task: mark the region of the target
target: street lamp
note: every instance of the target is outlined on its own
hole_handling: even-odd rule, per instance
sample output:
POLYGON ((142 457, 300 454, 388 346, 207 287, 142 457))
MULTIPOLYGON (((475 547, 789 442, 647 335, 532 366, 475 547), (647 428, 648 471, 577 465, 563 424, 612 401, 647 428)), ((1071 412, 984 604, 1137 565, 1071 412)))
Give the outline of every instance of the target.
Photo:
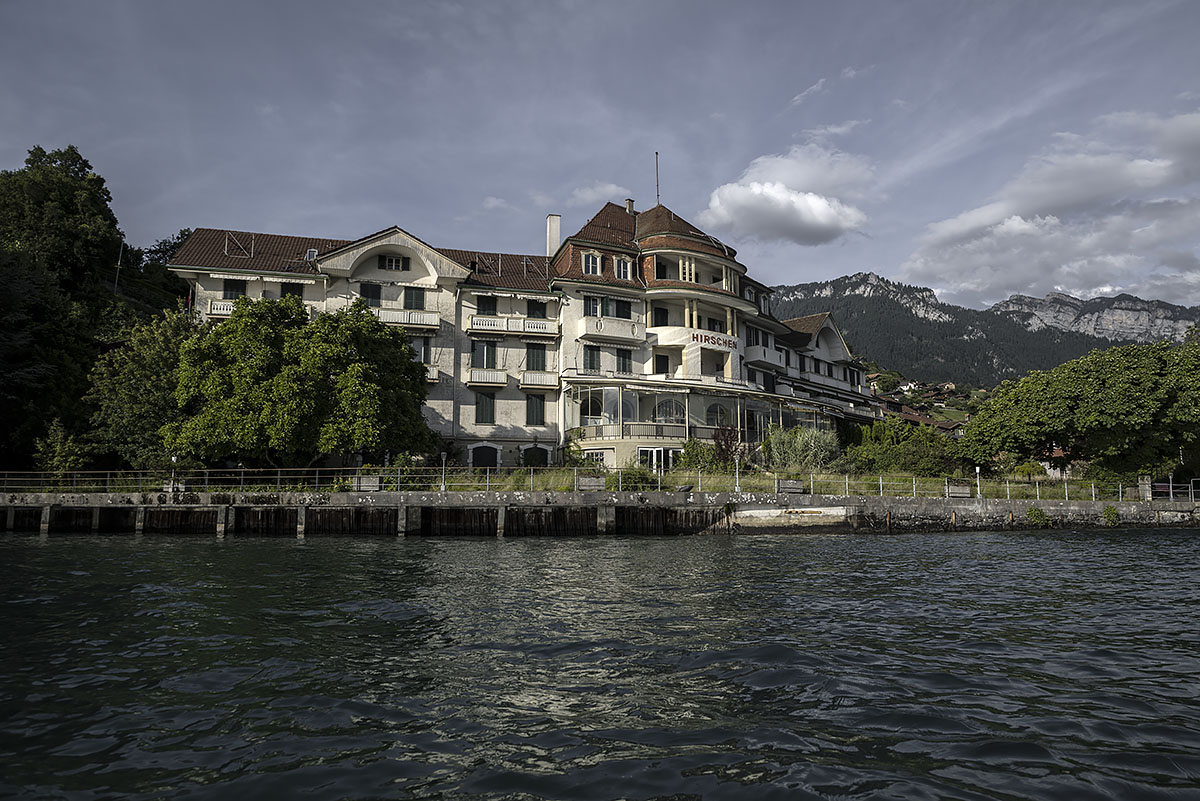
POLYGON ((446 491, 446 468, 447 452, 443 451, 440 454, 442 466, 441 488, 440 486, 441 493, 446 491))
POLYGON ((740 455, 735 455, 734 459, 735 463, 735 492, 740 493, 740 472, 739 468, 740 462, 740 455))
POLYGON ((981 481, 980 477, 981 469, 979 465, 975 465, 975 469, 977 481, 977 497, 982 498, 981 487, 981 481))
POLYGON ((170 488, 171 493, 176 491, 175 470, 175 466, 177 462, 177 458, 176 454, 171 456, 172 466, 170 488))

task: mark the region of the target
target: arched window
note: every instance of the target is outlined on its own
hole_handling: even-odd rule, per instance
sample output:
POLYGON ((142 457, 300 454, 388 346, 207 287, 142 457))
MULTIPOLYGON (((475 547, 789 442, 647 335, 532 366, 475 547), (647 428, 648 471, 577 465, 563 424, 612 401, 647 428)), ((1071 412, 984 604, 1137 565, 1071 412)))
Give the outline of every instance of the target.
POLYGON ((727 408, 719 403, 714 403, 708 406, 706 413, 706 424, 711 427, 715 427, 726 426, 728 423, 729 413, 727 408))
POLYGON ((654 412, 654 421, 661 423, 684 423, 685 415, 683 404, 678 399, 667 399, 659 402, 656 406, 654 412))
POLYGON ((602 415, 602 402, 601 397, 597 394, 590 394, 581 399, 580 404, 580 412, 581 424, 586 425, 595 425, 600 424, 602 415))
POLYGON ((478 445, 470 448, 470 463, 473 468, 495 467, 499 466, 500 448, 490 445, 478 445))
POLYGON ((549 461, 549 450, 541 446, 535 445, 526 447, 522 449, 522 462, 525 467, 544 467, 548 465, 549 461))

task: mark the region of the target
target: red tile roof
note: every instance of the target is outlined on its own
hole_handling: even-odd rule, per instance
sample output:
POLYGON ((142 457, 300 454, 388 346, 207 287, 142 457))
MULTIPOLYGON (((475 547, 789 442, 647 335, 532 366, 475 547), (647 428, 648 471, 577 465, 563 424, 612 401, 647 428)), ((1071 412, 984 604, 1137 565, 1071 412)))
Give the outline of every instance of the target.
POLYGON ((631 251, 636 250, 633 239, 637 219, 639 215, 630 213, 622 206, 609 202, 575 234, 568 238, 626 249, 631 251))
POLYGON ((172 259, 172 265, 180 267, 198 267, 206 269, 264 272, 287 272, 315 274, 317 270, 304 258, 308 249, 316 249, 319 254, 330 251, 349 243, 345 240, 277 235, 203 228, 194 230, 172 259))
POLYGON ((817 334, 821 329, 829 316, 828 312, 813 314, 781 321, 786 326, 796 332, 812 335, 817 334))
POLYGON ((677 215, 667 207, 660 204, 638 214, 634 239, 638 240, 656 235, 674 234, 703 240, 725 252, 732 260, 736 255, 736 251, 677 215))
POLYGON ((524 255, 442 248, 434 248, 440 253, 466 268, 471 269, 471 275, 464 281, 464 285, 519 289, 548 292, 550 275, 549 258, 545 256, 524 255))

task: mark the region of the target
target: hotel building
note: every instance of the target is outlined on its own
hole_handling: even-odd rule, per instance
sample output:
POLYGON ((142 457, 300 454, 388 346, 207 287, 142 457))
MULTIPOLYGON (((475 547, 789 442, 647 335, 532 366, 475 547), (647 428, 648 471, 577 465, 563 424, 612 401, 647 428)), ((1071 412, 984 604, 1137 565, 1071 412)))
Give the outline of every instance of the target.
POLYGON ((206 320, 220 320, 230 315, 235 298, 299 297, 313 316, 364 300, 383 323, 403 327, 429 378, 426 419, 462 462, 476 467, 554 464, 568 446, 609 467, 640 462, 655 467, 670 466, 688 438, 710 440, 724 427, 754 447, 772 424, 830 427, 837 418, 868 423, 882 414, 862 385, 863 375, 828 313, 778 321, 771 313, 771 289, 750 277, 734 250, 661 205, 636 213, 632 199, 624 207, 609 202, 575 234, 560 241, 560 217, 547 216, 546 255, 523 255, 433 247, 396 226, 353 241, 197 228, 176 254, 170 268, 190 282, 195 310, 206 320))

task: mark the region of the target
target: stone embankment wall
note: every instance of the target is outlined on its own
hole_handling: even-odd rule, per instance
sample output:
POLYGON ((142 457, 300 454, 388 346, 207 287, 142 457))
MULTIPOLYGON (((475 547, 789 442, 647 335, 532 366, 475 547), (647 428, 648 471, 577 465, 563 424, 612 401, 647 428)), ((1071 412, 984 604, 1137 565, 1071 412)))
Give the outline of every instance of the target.
POLYGON ((1052 500, 1030 501, 855 496, 814 496, 796 493, 586 492, 525 492, 171 493, 10 493, 0 498, 0 527, 3 531, 47 534, 108 533, 215 536, 502 535, 506 536, 641 535, 750 532, 793 533, 824 531, 875 533, 1029 528, 1028 509, 1037 508, 1057 527, 1082 528, 1106 526, 1105 507, 1115 507, 1121 526, 1200 527, 1200 505, 1186 500, 1110 502, 1052 500))

